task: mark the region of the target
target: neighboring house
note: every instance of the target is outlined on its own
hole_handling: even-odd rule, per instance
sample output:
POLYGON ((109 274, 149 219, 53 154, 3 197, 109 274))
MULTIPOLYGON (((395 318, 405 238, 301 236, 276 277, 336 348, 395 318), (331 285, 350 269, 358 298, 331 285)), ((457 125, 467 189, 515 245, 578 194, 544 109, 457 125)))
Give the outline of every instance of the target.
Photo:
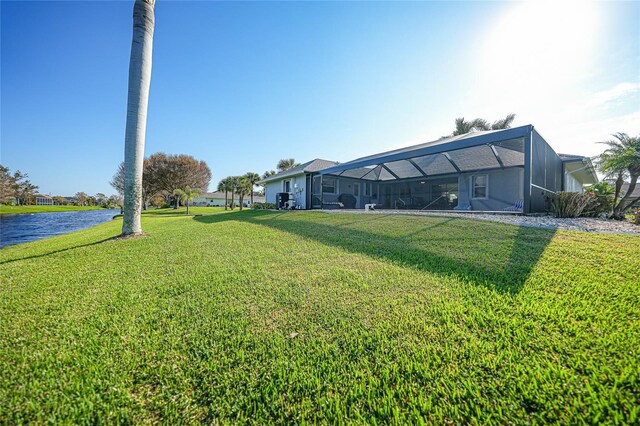
MULTIPOLYGON (((191 205, 196 206, 216 206, 223 207, 225 203, 225 192, 214 192, 202 193, 200 196, 192 200, 191 205)), ((265 203, 265 198, 262 194, 254 193, 253 198, 254 203, 265 203)), ((250 194, 243 197, 243 204, 248 207, 251 200, 250 194)), ((234 201, 237 206, 239 203, 239 197, 234 194, 234 201)), ((227 201, 231 204, 231 191, 227 195, 227 201)))
MULTIPOLYGON (((630 197, 633 199, 640 198, 640 182, 638 183, 637 183, 630 197)), ((629 187, 629 183, 625 182, 624 182, 621 188, 620 194, 620 198, 621 197, 625 196, 627 192, 629 187)))
POLYGON ((35 204, 38 205, 53 205, 55 204, 53 199, 51 196, 44 194, 35 194, 35 204))
POLYGON ((289 193, 291 199, 295 200, 298 209, 307 209, 311 208, 311 180, 313 175, 320 170, 337 165, 337 162, 320 159, 316 159, 261 180, 259 184, 264 185, 265 189, 266 203, 276 203, 276 194, 281 193, 289 193))
POLYGON ((595 170, 589 158, 575 155, 557 154, 531 124, 511 129, 474 132, 364 157, 342 164, 317 159, 259 182, 265 185, 267 201, 274 203, 278 192, 288 192, 297 202, 298 208, 364 208, 366 204, 375 204, 376 208, 391 209, 499 211, 512 208, 528 213, 543 212, 547 209, 547 197, 559 191, 582 191, 583 186, 598 182, 595 170))

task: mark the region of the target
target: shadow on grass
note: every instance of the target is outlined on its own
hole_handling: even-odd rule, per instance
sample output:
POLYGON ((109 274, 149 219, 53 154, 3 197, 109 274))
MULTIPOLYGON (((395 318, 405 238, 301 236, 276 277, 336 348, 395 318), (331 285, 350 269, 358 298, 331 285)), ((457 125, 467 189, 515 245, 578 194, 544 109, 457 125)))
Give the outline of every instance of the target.
POLYGON ((19 258, 10 259, 5 261, 0 261, 0 265, 13 263, 19 261, 34 259, 45 257, 55 254, 73 250, 85 247, 88 247, 100 244, 109 241, 126 238, 119 235, 107 238, 89 243, 68 247, 61 249, 51 251, 37 255, 27 256, 19 258))
POLYGON ((455 277, 505 293, 515 294, 521 290, 543 252, 555 234, 554 230, 505 225, 500 223, 456 218, 383 215, 361 215, 356 218, 350 216, 321 214, 279 213, 260 211, 247 211, 242 214, 201 216, 193 219, 204 224, 214 224, 229 221, 238 221, 264 226, 310 239, 354 253, 358 253, 389 261, 395 264, 435 274, 455 277))

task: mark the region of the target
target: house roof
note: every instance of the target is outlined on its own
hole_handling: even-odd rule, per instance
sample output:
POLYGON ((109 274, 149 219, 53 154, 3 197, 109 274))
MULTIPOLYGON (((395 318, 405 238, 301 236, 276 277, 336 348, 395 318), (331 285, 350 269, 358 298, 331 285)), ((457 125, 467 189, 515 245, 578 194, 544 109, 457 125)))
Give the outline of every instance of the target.
POLYGON ((382 181, 433 176, 524 165, 524 137, 531 134, 533 126, 528 125, 510 129, 481 131, 441 138, 437 140, 363 157, 352 161, 321 170, 319 174, 327 174, 376 181, 382 181))
POLYGON ((590 158, 584 156, 569 154, 558 154, 558 155, 564 164, 565 171, 577 179, 581 183, 584 185, 590 185, 598 182, 598 178, 590 158))
POLYGON ((281 179, 289 176, 293 176, 299 174, 316 172, 324 169, 338 165, 338 163, 334 161, 326 160, 317 158, 315 159, 274 175, 266 178, 258 182, 259 184, 266 183, 272 181, 281 179))
MULTIPOLYGON (((640 198, 640 184, 637 184, 634 189, 634 190, 631 195, 632 198, 640 198)), ((621 188, 621 196, 624 196, 627 192, 629 187, 629 183, 625 182, 624 182, 621 188)))

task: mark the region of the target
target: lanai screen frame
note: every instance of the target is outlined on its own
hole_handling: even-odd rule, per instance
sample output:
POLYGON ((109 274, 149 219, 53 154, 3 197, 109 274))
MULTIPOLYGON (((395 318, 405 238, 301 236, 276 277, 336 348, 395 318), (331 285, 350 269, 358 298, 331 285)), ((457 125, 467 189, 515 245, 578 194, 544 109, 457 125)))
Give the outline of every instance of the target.
MULTIPOLYGON (((545 196, 561 190, 563 186, 562 167, 562 160, 536 130, 532 124, 514 128, 496 131, 468 134, 448 139, 387 152, 361 158, 316 172, 322 177, 328 175, 340 178, 342 173, 349 170, 381 165, 395 161, 406 160, 436 154, 444 154, 448 158, 448 153, 464 149, 486 145, 491 146, 497 143, 517 139, 523 139, 524 165, 504 167, 498 154, 493 150, 500 167, 494 169, 505 169, 513 167, 523 167, 524 171, 523 187, 523 213, 541 212, 545 210, 545 196)), ((461 170, 449 159, 456 170, 457 174, 478 172, 492 169, 485 168, 474 170, 461 170)), ((428 175, 419 167, 415 168, 421 172, 423 178, 434 178, 440 175, 428 175)), ((368 179, 364 182, 393 182, 393 180, 372 180, 368 179)), ((402 179, 398 178, 394 181, 408 180, 413 178, 402 179)), ((345 178, 358 179, 350 176, 341 176, 345 178)), ((387 171, 391 172, 388 168, 383 166, 387 171)))

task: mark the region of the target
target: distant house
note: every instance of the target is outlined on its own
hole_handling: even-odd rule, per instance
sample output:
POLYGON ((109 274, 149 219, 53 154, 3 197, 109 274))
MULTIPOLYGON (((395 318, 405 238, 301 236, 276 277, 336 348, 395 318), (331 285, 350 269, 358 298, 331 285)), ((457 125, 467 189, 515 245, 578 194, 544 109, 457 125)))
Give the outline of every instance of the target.
POLYGON ((35 194, 35 204, 38 205, 53 205, 55 204, 53 199, 51 196, 44 194, 35 194))
MULTIPOLYGON (((633 192, 630 194, 631 199, 640 198, 640 181, 635 187, 633 192)), ((620 197, 621 197, 625 196, 628 191, 629 185, 630 184, 626 182, 621 186, 620 197)))
MULTIPOLYGON (((214 206, 223 207, 225 203, 225 193, 216 191, 217 192, 210 192, 201 194, 200 196, 192 200, 192 206, 214 206)), ((254 203, 265 203, 265 198, 262 194, 254 193, 253 199, 254 203)), ((251 199, 250 195, 246 195, 243 199, 244 206, 248 207, 251 199)), ((237 206, 239 203, 239 197, 234 194, 234 201, 237 206)), ((230 191, 227 195, 228 202, 231 203, 231 194, 230 191)))
POLYGON ((296 200, 296 208, 307 209, 353 208, 362 210, 368 204, 373 204, 378 209, 497 211, 509 210, 527 213, 544 212, 547 208, 547 198, 559 191, 582 191, 584 186, 599 182, 589 157, 556 153, 531 124, 510 129, 473 132, 372 155, 340 164, 330 161, 317 159, 262 180, 265 186, 267 202, 276 202, 277 193, 288 193, 288 198, 296 200))

